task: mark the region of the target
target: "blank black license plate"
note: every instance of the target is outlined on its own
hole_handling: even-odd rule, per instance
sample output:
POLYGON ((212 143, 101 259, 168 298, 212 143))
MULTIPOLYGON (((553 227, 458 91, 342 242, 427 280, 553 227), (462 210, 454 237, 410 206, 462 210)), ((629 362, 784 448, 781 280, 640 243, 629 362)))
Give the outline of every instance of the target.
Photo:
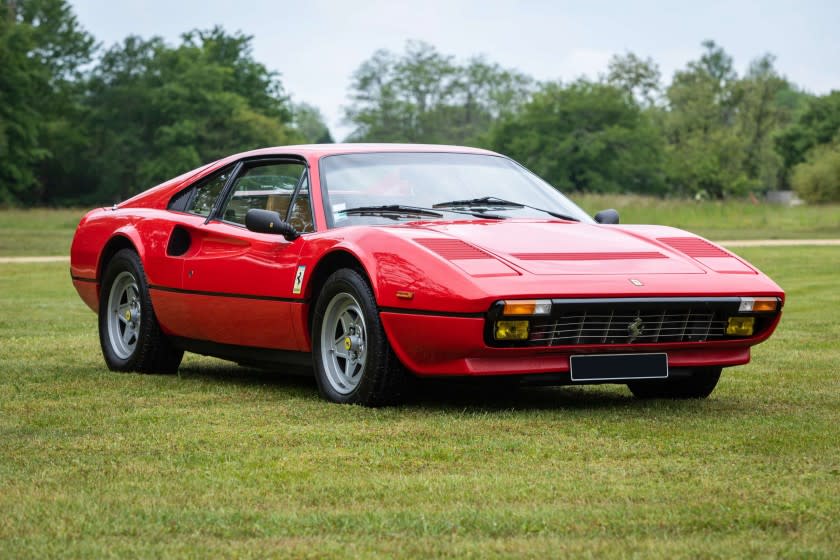
POLYGON ((668 377, 668 368, 667 353, 652 353, 650 354, 620 354, 598 355, 575 355, 570 357, 571 380, 579 382, 600 381, 619 381, 643 379, 664 379, 668 377))

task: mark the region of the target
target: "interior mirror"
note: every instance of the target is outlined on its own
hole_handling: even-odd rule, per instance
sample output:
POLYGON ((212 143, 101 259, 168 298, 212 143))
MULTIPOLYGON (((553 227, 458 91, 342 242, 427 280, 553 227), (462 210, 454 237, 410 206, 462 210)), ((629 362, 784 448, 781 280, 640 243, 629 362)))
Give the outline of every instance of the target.
POLYGON ((245 218, 245 225, 248 230, 260 233, 278 234, 283 236, 286 240, 291 241, 299 237, 299 234, 292 225, 284 221, 277 212, 268 210, 256 209, 249 209, 245 218))
POLYGON ((594 215, 595 221, 600 224, 619 224, 619 216, 618 212, 614 209, 607 209, 601 211, 594 215))

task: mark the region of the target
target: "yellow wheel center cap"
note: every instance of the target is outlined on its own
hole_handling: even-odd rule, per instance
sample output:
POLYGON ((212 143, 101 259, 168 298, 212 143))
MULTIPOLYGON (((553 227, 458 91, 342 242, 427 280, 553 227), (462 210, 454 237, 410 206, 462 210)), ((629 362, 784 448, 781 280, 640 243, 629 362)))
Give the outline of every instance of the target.
POLYGON ((124 316, 126 321, 130 321, 131 319, 131 311, 127 309, 124 316))
POLYGON ((349 336, 345 338, 344 343, 345 349, 349 351, 352 347, 352 342, 350 337, 349 336))

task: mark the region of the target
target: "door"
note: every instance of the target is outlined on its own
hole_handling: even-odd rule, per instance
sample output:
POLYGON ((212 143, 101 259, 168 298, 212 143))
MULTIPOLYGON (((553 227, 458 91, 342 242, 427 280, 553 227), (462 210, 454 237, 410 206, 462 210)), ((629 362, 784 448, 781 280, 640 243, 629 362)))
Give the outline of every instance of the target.
POLYGON ((189 333, 188 338, 230 345, 282 350, 299 350, 301 338, 290 326, 292 315, 304 304, 301 294, 293 294, 299 254, 306 240, 305 234, 291 242, 278 235, 254 233, 244 227, 246 211, 254 208, 278 211, 285 220, 294 215, 293 223, 305 233, 312 231, 312 220, 308 197, 308 180, 306 165, 300 160, 275 159, 246 162, 238 166, 229 179, 205 221, 196 227, 189 227, 190 249, 184 253, 181 283, 178 293, 177 331, 189 333))

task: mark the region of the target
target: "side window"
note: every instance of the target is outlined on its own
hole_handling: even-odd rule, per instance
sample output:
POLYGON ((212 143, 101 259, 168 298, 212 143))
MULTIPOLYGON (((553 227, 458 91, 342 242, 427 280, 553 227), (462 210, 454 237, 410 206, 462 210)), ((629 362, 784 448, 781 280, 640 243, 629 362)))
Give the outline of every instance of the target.
POLYGON ((209 216, 214 204, 230 176, 233 167, 229 167, 203 180, 189 188, 176 194, 170 201, 168 208, 173 210, 191 213, 206 217, 209 216))
POLYGON ((214 204, 221 192, 229 177, 231 170, 227 169, 202 184, 197 186, 196 194, 192 199, 186 211, 206 217, 211 213, 214 204))
POLYGON ((309 191, 308 176, 304 176, 300 189, 295 198, 289 215, 288 222, 295 227, 298 232, 305 233, 314 231, 314 222, 311 209, 309 191))
POLYGON ((226 221, 243 225, 248 209, 261 209, 277 211, 284 220, 288 214, 289 208, 297 185, 305 171, 305 167, 302 163, 290 162, 277 163, 256 165, 247 169, 237 177, 221 216, 226 221))

